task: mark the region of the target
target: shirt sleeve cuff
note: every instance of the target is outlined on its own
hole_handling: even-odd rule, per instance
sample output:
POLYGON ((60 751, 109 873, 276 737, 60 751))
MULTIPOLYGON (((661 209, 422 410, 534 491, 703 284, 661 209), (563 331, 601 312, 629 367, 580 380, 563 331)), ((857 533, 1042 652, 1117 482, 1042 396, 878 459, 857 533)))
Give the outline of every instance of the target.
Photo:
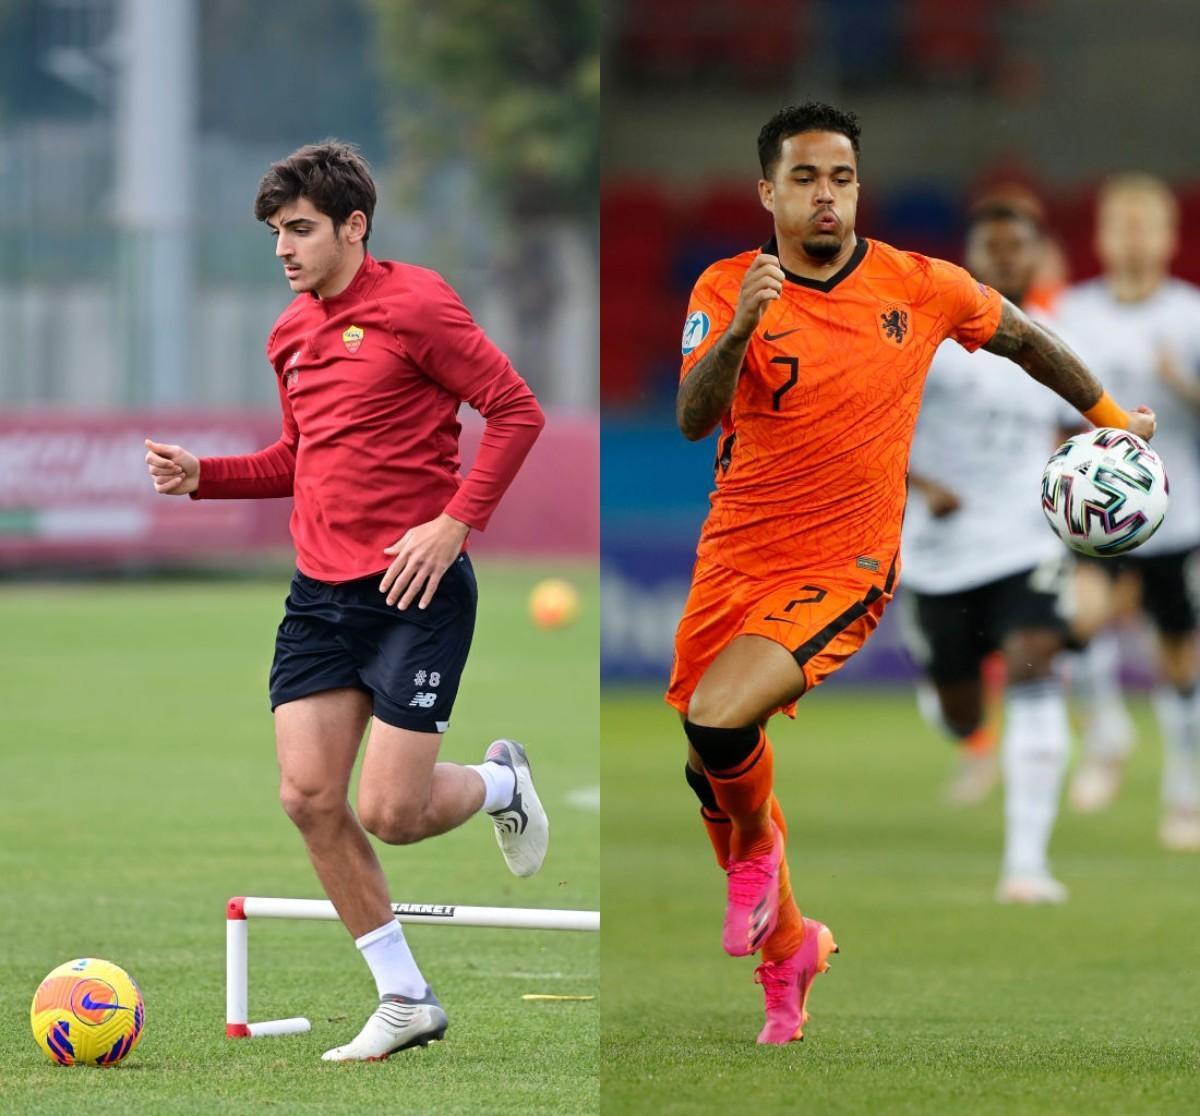
POLYGON ((1128 413, 1117 404, 1105 390, 1098 401, 1090 408, 1082 413, 1095 427, 1109 427, 1128 430, 1130 417, 1128 413))

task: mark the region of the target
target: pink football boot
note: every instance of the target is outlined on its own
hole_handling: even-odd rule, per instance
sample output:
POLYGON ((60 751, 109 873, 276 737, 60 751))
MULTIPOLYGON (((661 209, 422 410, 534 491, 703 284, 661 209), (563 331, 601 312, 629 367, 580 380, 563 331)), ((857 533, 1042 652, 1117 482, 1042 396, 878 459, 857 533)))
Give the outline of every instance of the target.
POLYGON ((784 851, 783 835, 772 824, 773 844, 770 853, 741 860, 730 859, 726 867, 728 880, 726 909, 723 932, 723 948, 731 956, 744 956, 755 952, 775 929, 778 915, 779 870, 784 851))
POLYGON ((796 1040, 803 1040, 803 1026, 809 1020, 805 1007, 810 987, 815 976, 828 970, 829 954, 839 952, 830 928, 815 920, 804 917, 804 936, 801 946, 785 960, 764 962, 755 969, 755 979, 764 989, 766 1023, 756 1039, 759 1044, 783 1044, 796 1040))

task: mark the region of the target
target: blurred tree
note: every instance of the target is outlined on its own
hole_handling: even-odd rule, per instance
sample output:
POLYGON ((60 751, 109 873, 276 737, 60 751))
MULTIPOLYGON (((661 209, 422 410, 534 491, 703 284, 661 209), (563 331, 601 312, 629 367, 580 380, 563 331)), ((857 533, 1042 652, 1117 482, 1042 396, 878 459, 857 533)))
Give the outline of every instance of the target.
POLYGON ((419 197, 437 164, 456 155, 476 168, 492 211, 503 219, 503 248, 492 275, 513 316, 511 354, 517 367, 543 397, 579 403, 595 397, 595 358, 581 351, 563 295, 571 269, 568 261, 595 257, 598 228, 599 170, 600 0, 367 0, 377 13, 382 67, 393 83, 385 95, 390 105, 389 124, 399 147, 400 192, 419 197))
POLYGON ((397 85, 391 121, 411 167, 419 172, 420 163, 410 161, 408 151, 421 153, 421 162, 458 151, 476 164, 507 215, 515 217, 561 214, 595 217, 598 204, 600 56, 600 0, 370 0, 378 15, 383 66, 397 85), (424 111, 413 111, 414 94, 425 102, 424 111))

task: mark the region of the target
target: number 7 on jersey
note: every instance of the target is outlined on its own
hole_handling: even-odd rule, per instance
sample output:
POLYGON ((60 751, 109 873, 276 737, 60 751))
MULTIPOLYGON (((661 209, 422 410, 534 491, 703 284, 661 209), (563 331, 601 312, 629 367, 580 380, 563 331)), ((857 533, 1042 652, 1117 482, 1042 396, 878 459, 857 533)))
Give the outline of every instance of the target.
POLYGON ((787 366, 789 370, 789 376, 786 382, 773 392, 773 410, 777 412, 781 410, 781 401, 784 394, 798 383, 798 377, 799 359, 793 356, 778 356, 771 358, 770 364, 781 364, 787 366))

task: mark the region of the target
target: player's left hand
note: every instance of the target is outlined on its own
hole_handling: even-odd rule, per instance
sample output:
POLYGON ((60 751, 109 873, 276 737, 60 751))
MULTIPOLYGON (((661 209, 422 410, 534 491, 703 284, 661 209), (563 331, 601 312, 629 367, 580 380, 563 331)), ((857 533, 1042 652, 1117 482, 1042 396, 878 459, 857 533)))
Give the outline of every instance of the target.
POLYGON ((1155 412, 1147 406, 1141 405, 1131 412, 1129 418, 1129 430, 1148 442, 1155 433, 1157 424, 1155 412))
POLYGON ((1157 352, 1156 371, 1161 382, 1184 401, 1195 405, 1200 403, 1200 390, 1195 381, 1188 377, 1181 362, 1170 349, 1161 345, 1157 352))
POLYGON ((416 599, 419 609, 425 609, 432 600, 443 575, 460 554, 469 529, 467 525, 443 513, 433 520, 410 529, 394 544, 384 549, 384 553, 394 556, 380 583, 380 591, 387 593, 387 604, 406 610, 416 599))

